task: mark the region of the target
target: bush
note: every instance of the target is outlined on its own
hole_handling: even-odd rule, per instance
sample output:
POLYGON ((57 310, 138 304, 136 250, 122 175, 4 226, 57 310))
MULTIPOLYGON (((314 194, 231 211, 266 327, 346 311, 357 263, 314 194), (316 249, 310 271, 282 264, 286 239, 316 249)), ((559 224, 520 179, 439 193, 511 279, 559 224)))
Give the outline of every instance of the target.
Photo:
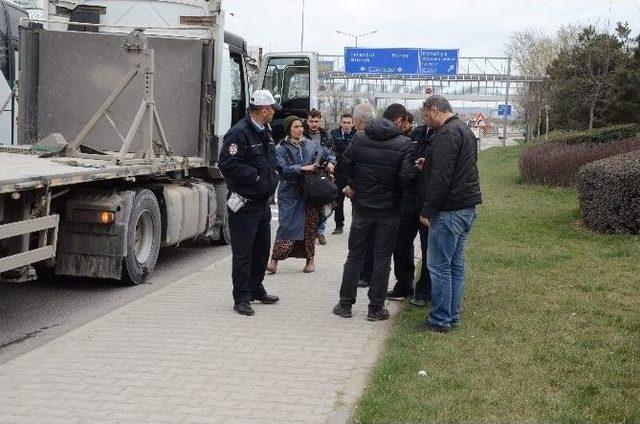
POLYGON ((630 139, 611 143, 566 145, 567 144, 546 143, 534 145, 525 149, 520 159, 520 168, 524 183, 531 184, 542 184, 552 186, 574 186, 576 175, 580 167, 588 163, 602 159, 640 149, 640 139, 630 139))
POLYGON ((578 171, 577 183, 580 207, 585 224, 591 229, 598 232, 640 234, 640 150, 594 162, 584 166, 578 171))
POLYGON ((550 142, 566 144, 599 143, 604 143, 622 140, 634 137, 637 135, 639 129, 637 124, 627 124, 623 125, 611 126, 597 129, 582 131, 576 131, 554 134, 548 138, 550 142))

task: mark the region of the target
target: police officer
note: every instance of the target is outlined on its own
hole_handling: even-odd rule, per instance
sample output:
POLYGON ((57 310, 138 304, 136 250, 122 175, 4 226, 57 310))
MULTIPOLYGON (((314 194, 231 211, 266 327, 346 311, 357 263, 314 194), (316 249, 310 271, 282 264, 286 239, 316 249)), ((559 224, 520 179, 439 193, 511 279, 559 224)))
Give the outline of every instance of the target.
POLYGON ((272 120, 276 110, 280 109, 273 96, 268 90, 257 90, 251 98, 248 115, 232 127, 225 135, 219 161, 219 167, 226 180, 230 198, 228 210, 232 252, 232 272, 234 309, 238 314, 252 316, 255 312, 250 304, 250 300, 256 300, 264 304, 274 304, 280 300, 277 296, 268 294, 262 284, 270 252, 271 230, 271 219, 270 200, 276 189, 278 178, 276 170, 275 148, 269 124, 272 120))

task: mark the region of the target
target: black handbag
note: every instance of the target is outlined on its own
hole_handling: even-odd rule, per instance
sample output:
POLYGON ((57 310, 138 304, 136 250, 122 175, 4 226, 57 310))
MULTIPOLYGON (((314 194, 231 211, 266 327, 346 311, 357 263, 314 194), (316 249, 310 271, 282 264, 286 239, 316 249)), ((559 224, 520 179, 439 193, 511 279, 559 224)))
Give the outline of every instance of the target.
MULTIPOLYGON (((319 167, 313 172, 303 173, 303 189, 307 197, 308 201, 317 205, 326 205, 335 201, 337 197, 339 190, 338 186, 335 183, 327 174, 323 167, 319 167)), ((319 151, 313 163, 315 165, 320 165, 322 155, 319 151)))

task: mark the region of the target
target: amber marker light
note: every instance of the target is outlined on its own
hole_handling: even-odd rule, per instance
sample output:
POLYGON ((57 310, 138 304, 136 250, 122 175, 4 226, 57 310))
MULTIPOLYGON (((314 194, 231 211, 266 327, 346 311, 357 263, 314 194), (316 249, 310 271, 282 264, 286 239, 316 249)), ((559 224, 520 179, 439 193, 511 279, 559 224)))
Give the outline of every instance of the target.
POLYGON ((106 211, 104 211, 100 213, 100 223, 105 225, 113 223, 115 219, 115 214, 112 212, 106 211))
POLYGON ((81 209, 77 209, 73 211, 73 222, 90 223, 100 224, 107 225, 112 224, 115 220, 115 213, 110 211, 92 210, 81 209))

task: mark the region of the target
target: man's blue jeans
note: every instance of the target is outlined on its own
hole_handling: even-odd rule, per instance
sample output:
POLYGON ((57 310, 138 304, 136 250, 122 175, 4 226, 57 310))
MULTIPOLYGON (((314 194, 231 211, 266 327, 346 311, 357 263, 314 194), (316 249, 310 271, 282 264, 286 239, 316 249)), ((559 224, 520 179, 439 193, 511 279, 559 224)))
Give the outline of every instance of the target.
POLYGON ((428 323, 442 327, 449 327, 457 325, 460 319, 460 309, 464 285, 464 250, 468 235, 476 216, 475 207, 452 211, 442 211, 430 222, 428 244, 427 263, 431 278, 431 307, 429 312, 428 323))

